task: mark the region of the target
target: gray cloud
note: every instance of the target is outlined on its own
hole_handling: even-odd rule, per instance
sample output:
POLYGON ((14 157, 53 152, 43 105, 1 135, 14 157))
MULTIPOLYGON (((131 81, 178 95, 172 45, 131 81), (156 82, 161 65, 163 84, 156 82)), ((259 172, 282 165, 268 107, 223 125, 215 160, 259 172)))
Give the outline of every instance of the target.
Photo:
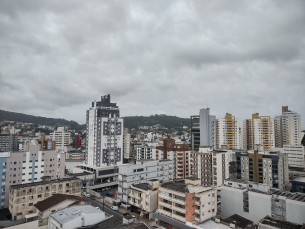
POLYGON ((1 0, 0 5, 0 97, 1 109, 43 116, 72 119, 84 124, 86 111, 93 100, 98 100, 102 94, 111 93, 113 100, 121 107, 121 116, 138 115, 148 115, 159 113, 188 117, 198 113, 200 108, 208 106, 217 117, 223 117, 227 111, 241 119, 250 118, 252 113, 259 112, 263 115, 273 115, 280 114, 282 105, 287 105, 293 110, 305 117, 305 104, 302 99, 305 95, 305 27, 305 6, 304 1, 199 1, 110 1, 31 1, 1 0))

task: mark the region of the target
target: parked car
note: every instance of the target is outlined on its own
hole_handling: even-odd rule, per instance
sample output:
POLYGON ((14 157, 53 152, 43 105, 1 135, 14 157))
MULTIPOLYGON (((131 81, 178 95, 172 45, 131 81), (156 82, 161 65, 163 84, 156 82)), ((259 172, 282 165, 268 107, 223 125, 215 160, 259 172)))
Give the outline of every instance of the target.
POLYGON ((98 208, 97 206, 96 209, 100 210, 99 206, 98 208))
POLYGON ((90 197, 90 194, 88 193, 85 194, 86 197, 90 197))
POLYGON ((109 192, 105 194, 107 195, 105 196, 109 197, 113 197, 114 196, 113 193, 109 192))
POLYGON ((111 209, 115 211, 118 211, 118 206, 112 206, 111 209))

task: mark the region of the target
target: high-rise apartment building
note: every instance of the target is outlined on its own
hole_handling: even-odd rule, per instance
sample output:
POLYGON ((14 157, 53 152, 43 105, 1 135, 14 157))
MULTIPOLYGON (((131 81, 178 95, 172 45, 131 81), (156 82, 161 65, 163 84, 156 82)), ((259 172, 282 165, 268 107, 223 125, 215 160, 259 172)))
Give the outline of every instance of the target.
POLYGON ((224 179, 229 178, 229 164, 233 159, 233 152, 230 150, 213 150, 213 147, 205 147, 201 146, 198 152, 193 150, 190 154, 190 173, 191 177, 197 178, 201 180, 201 184, 205 185, 222 186, 224 179))
POLYGON ((295 112, 284 112, 282 115, 282 139, 283 145, 299 145, 301 141, 301 119, 300 114, 298 114, 295 112))
POLYGON ((0 208, 7 207, 8 205, 8 200, 9 186, 19 184, 24 184, 41 181, 44 176, 49 176, 51 179, 64 178, 65 164, 65 155, 63 151, 59 150, 48 150, 40 151, 40 145, 33 142, 31 145, 26 145, 25 152, 0 152, 0 198, 1 196, 0 204, 0 208))
POLYGON ((190 156, 191 150, 187 144, 183 143, 176 143, 174 139, 169 138, 165 138, 164 140, 163 138, 163 145, 159 146, 156 147, 156 159, 169 159, 173 161, 174 161, 174 179, 184 179, 188 177, 190 177, 190 166, 189 168, 190 160, 190 156))
POLYGON ((56 131, 50 133, 50 137, 51 141, 55 141, 56 143, 56 149, 61 149, 65 151, 66 152, 68 151, 68 147, 71 143, 71 133, 65 131, 64 127, 58 127, 56 131))
POLYGON ((240 142, 239 121, 232 114, 226 113, 226 116, 222 119, 217 119, 216 122, 216 148, 218 149, 222 148, 225 144, 228 149, 240 149, 240 142))
POLYGON ((12 134, 8 131, 2 131, 0 135, 0 152, 17 151, 18 149, 18 135, 16 134, 12 134))
POLYGON ((73 139, 73 147, 76 148, 80 148, 81 146, 81 139, 79 134, 76 134, 73 139))
POLYGON ((136 160, 151 159, 156 159, 156 144, 154 143, 145 143, 141 145, 135 145, 134 148, 136 152, 136 160))
POLYGON ((105 165, 119 165, 123 163, 123 120, 120 116, 119 109, 116 103, 110 103, 110 94, 101 97, 101 101, 95 102, 97 101, 92 102, 92 106, 87 112, 87 116, 86 121, 87 125, 86 134, 87 132, 86 147, 86 164, 89 166, 95 166, 99 167, 105 165))
POLYGON ((256 114, 252 114, 252 141, 253 145, 252 147, 254 150, 256 146, 260 146, 262 145, 265 149, 266 150, 271 150, 272 147, 274 147, 274 141, 275 143, 274 136, 274 119, 270 118, 270 116, 259 116, 259 113, 254 113, 256 114))
POLYGON ((287 106, 282 106, 282 115, 279 115, 275 116, 274 120, 275 138, 275 147, 280 148, 282 148, 284 144, 285 145, 300 145, 301 143, 302 138, 301 133, 301 119, 300 115, 295 112, 289 110, 287 106))
POLYGON ((278 152, 258 152, 256 149, 255 151, 243 152, 236 152, 237 179, 247 180, 258 183, 262 183, 274 188, 283 189, 287 188, 289 184, 289 175, 288 158, 287 154, 282 153, 278 152))
POLYGON ((212 115, 210 115, 210 108, 204 108, 199 111, 199 116, 191 116, 191 146, 192 150, 198 150, 200 145, 201 146, 213 146, 215 150, 216 148, 216 116, 212 115))
POLYGON ((288 155, 288 163, 290 167, 299 168, 305 168, 305 146, 301 145, 285 145, 281 148, 274 148, 271 150, 275 151, 279 151, 288 155))
POLYGON ((124 158, 129 159, 130 157, 130 146, 131 136, 128 131, 128 128, 124 128, 123 135, 123 154, 124 158))

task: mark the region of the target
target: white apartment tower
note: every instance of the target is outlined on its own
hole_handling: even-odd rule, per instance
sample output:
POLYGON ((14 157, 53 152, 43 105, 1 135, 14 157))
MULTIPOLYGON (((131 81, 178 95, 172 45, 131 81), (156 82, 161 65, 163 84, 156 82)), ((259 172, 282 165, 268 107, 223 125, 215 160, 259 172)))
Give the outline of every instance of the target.
POLYGON ((284 112, 282 116, 282 129, 283 133, 282 137, 283 141, 283 145, 300 145, 301 140, 300 135, 301 137, 301 119, 300 114, 298 114, 295 112, 284 112))
POLYGON ((110 165, 121 165, 123 162, 123 119, 120 118, 119 109, 116 103, 110 103, 110 94, 101 97, 101 101, 96 101, 92 102, 92 107, 87 111, 86 120, 87 127, 86 131, 87 135, 86 142, 86 152, 85 161, 88 166, 94 166, 98 167, 110 165))
POLYGON ((240 131, 239 127, 240 127, 238 119, 235 119, 235 116, 232 116, 232 114, 227 113, 225 117, 225 118, 216 120, 216 148, 218 149, 222 148, 222 146, 226 145, 228 149, 240 149, 240 131))
POLYGON ((66 152, 68 151, 68 147, 71 143, 71 133, 65 131, 64 127, 58 127, 57 130, 51 133, 50 134, 50 138, 52 141, 56 141, 56 149, 60 149, 66 152))
POLYGON ((252 115, 252 140, 253 146, 252 144, 252 149, 256 149, 258 145, 262 146, 267 150, 271 150, 272 146, 273 148, 275 144, 274 129, 274 119, 270 118, 270 116, 261 116, 260 117, 258 113, 256 113, 252 115))
POLYGON ((282 115, 279 115, 275 116, 274 120, 275 136, 275 147, 281 148, 285 145, 300 145, 301 143, 301 119, 300 115, 295 112, 289 110, 287 106, 282 106, 282 115))

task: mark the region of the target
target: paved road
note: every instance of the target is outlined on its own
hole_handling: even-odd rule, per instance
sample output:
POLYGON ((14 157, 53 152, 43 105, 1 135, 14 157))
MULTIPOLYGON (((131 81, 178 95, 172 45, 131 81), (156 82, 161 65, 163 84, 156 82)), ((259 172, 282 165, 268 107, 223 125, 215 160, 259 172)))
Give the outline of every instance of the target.
MULTIPOLYGON (((123 215, 118 212, 119 211, 114 211, 109 207, 105 204, 104 207, 105 214, 106 213, 110 215, 114 215, 113 216, 119 219, 123 219, 123 215)), ((100 202, 96 200, 92 200, 88 198, 83 196, 83 198, 85 198, 90 201, 92 206, 97 207, 99 207, 103 212, 103 204, 100 202)))

